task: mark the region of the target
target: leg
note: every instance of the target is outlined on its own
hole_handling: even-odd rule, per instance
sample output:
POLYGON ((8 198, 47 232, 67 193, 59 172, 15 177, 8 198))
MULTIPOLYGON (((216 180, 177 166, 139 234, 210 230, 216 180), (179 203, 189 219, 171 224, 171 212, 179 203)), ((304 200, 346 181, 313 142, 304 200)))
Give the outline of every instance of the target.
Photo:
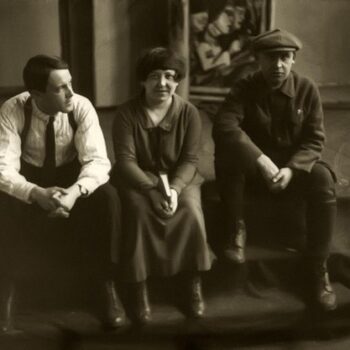
POLYGON ((316 164, 309 175, 308 184, 309 192, 307 198, 307 208, 306 219, 308 231, 307 250, 309 257, 315 260, 327 260, 329 255, 330 244, 335 227, 337 207, 336 202, 335 188, 334 181, 330 172, 323 164, 316 164))
POLYGON ((240 264, 245 262, 245 253, 244 253, 246 238, 246 230, 244 220, 244 199, 246 178, 244 173, 233 170, 227 167, 222 167, 216 164, 216 178, 219 191, 223 206, 224 228, 225 241, 223 249, 223 255, 228 261, 240 264))
POLYGON ((125 187, 120 189, 122 204, 122 214, 123 219, 122 228, 123 236, 121 241, 122 245, 121 254, 121 263, 123 279, 127 282, 130 297, 132 317, 134 322, 139 325, 144 325, 151 321, 152 317, 152 312, 149 300, 147 284, 146 280, 152 269, 153 265, 157 259, 158 235, 162 235, 164 223, 156 218, 149 201, 145 196, 137 191, 125 187))
POLYGON ((1 290, 0 301, 0 323, 1 321, 0 331, 6 333, 10 333, 14 331, 14 310, 15 286, 12 280, 6 279, 2 279, 0 282, 2 286, 1 290))
POLYGON ((335 309, 337 305, 336 301, 336 297, 329 281, 327 266, 327 260, 329 256, 330 245, 333 233, 335 228, 337 208, 334 181, 330 172, 326 167, 321 164, 316 164, 313 168, 310 174, 310 190, 307 202, 307 210, 306 219, 308 236, 307 239, 307 250, 310 266, 312 279, 314 284, 314 291, 317 303, 326 311, 335 309))
POLYGON ((199 272, 194 272, 186 271, 179 274, 174 280, 177 286, 176 290, 177 296, 179 303, 184 310, 187 316, 191 318, 202 318, 205 314, 206 305, 204 299, 202 291, 202 284, 201 277, 199 272))
POLYGON ((119 199, 115 188, 108 184, 105 184, 98 188, 92 195, 87 198, 81 198, 73 209, 71 217, 78 252, 77 259, 82 259, 84 264, 88 267, 100 281, 102 285, 103 301, 103 313, 102 320, 105 327, 111 328, 115 328, 124 324, 125 320, 125 313, 115 288, 113 278, 114 272, 111 255, 111 236, 120 235, 120 208, 119 199), (94 259, 90 259, 93 253, 94 259))
MULTIPOLYGON (((202 292, 202 287, 200 273, 202 271, 210 270, 213 256, 207 244, 204 220, 201 204, 200 187, 194 185, 192 186, 188 186, 181 194, 179 198, 178 217, 178 226, 184 226, 184 222, 189 226, 197 227, 197 229, 190 231, 188 235, 184 235, 187 239, 186 247, 191 251, 191 255, 203 257, 196 266, 191 266, 191 270, 186 270, 181 273, 183 279, 184 285, 180 284, 186 292, 183 299, 186 299, 187 312, 190 317, 199 318, 203 317, 205 312, 205 304, 202 292)), ((173 256, 181 256, 179 252, 173 256)), ((178 247, 183 247, 183 244, 179 245, 177 244, 178 247)), ((175 242, 171 246, 176 246, 175 242)), ((185 228, 181 229, 184 233, 185 228)))
POLYGON ((152 313, 151 306, 149 301, 148 290, 146 281, 128 283, 130 292, 131 292, 133 303, 133 316, 134 320, 137 324, 142 325, 149 323, 152 319, 152 313))
POLYGON ((26 213, 29 206, 10 196, 4 193, 0 193, 0 220, 1 224, 0 229, 0 281, 1 285, 0 298, 0 312, 1 330, 5 332, 14 332, 14 320, 16 288, 18 276, 18 269, 22 264, 23 256, 20 248, 24 246, 22 241, 23 237, 22 226, 26 227, 27 217, 26 213))
POLYGON ((336 308, 336 297, 329 281, 327 266, 327 261, 329 254, 330 245, 335 226, 336 218, 336 201, 334 181, 329 169, 321 163, 316 163, 310 173, 297 174, 296 182, 300 187, 306 199, 307 205, 306 219, 307 229, 307 247, 306 251, 307 255, 306 259, 312 283, 313 296, 318 306, 325 310, 332 310, 336 308))

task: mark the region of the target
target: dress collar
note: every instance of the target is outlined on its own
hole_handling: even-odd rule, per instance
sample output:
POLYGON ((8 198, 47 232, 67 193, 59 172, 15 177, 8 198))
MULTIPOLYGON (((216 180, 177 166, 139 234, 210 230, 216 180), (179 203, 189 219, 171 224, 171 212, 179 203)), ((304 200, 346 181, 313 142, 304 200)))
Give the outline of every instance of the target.
MULTIPOLYGON (((172 98, 172 102, 170 107, 162 121, 156 126, 166 131, 170 131, 177 117, 178 113, 177 114, 179 103, 179 98, 175 93, 172 98)), ((142 110, 141 117, 141 125, 146 129, 150 129, 155 127, 147 113, 146 109, 145 104, 144 96, 140 96, 140 106, 142 110)))

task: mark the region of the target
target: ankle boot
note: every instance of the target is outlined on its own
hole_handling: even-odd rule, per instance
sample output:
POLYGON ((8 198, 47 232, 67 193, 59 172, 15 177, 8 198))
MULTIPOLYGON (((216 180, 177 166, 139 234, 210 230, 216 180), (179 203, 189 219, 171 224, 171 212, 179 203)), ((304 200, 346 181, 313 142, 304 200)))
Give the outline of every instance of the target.
POLYGON ((104 283, 104 297, 105 309, 104 314, 102 317, 102 323, 105 328, 117 328, 123 326, 125 323, 125 312, 121 302, 116 291, 114 281, 110 280, 104 283))
POLYGON ((195 318, 200 318, 204 316, 205 306, 205 305, 202 293, 201 279, 200 276, 196 275, 196 276, 191 277, 189 283, 189 296, 190 300, 189 307, 190 316, 194 317, 195 318))
POLYGON ((233 233, 230 234, 229 239, 225 247, 224 246, 223 254, 226 259, 236 264, 243 264, 245 261, 245 255, 246 233, 246 229, 244 220, 238 220, 235 225, 235 229, 233 233))
POLYGON ((0 307, 1 308, 0 313, 1 313, 0 317, 1 327, 0 331, 6 333, 10 333, 15 331, 14 326, 14 322, 13 318, 15 298, 15 286, 11 283, 4 283, 4 287, 1 294, 0 307))
POLYGON ((337 302, 335 293, 330 283, 329 276, 327 268, 326 260, 318 260, 320 261, 315 261, 311 263, 311 276, 313 284, 313 297, 316 304, 319 307, 324 311, 330 311, 335 310, 337 306, 337 302))
POLYGON ((136 322, 140 324, 146 324, 151 321, 152 316, 151 315, 151 309, 148 296, 148 292, 147 285, 145 281, 141 282, 133 283, 134 294, 135 300, 135 311, 134 309, 135 318, 136 322))

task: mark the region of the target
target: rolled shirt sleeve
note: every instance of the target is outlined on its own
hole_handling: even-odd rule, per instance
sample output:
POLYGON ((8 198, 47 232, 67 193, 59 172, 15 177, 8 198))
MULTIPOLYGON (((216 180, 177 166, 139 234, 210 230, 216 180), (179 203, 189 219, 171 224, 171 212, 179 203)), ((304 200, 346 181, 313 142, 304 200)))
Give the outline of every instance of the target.
POLYGON ((30 94, 23 94, 20 99, 12 99, 5 102, 0 110, 0 190, 24 202, 30 203, 29 197, 32 190, 36 185, 26 180, 26 178, 19 173, 20 169, 21 147, 21 141, 20 134, 23 128, 24 122, 23 105, 30 94))
POLYGON ((109 172, 111 168, 111 164, 107 156, 106 146, 105 141, 96 111, 89 100, 83 98, 83 103, 78 106, 74 114, 78 125, 74 140, 75 146, 78 153, 78 158, 81 165, 81 170, 76 183, 80 185, 87 190, 88 194, 91 194, 97 188, 109 180, 109 172))

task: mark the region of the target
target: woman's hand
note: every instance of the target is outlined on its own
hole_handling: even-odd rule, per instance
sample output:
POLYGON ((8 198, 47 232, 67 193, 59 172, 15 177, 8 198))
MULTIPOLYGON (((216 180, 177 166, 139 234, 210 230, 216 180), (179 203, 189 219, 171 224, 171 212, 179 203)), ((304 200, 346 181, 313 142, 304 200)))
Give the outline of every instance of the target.
POLYGON ((157 215, 162 218, 168 218, 172 216, 173 214, 171 208, 170 210, 170 205, 166 198, 156 189, 151 189, 149 192, 149 197, 153 208, 157 215))
POLYGON ((169 208, 172 214, 172 215, 176 212, 178 205, 178 193, 172 188, 169 190, 171 191, 171 195, 170 199, 169 208))

